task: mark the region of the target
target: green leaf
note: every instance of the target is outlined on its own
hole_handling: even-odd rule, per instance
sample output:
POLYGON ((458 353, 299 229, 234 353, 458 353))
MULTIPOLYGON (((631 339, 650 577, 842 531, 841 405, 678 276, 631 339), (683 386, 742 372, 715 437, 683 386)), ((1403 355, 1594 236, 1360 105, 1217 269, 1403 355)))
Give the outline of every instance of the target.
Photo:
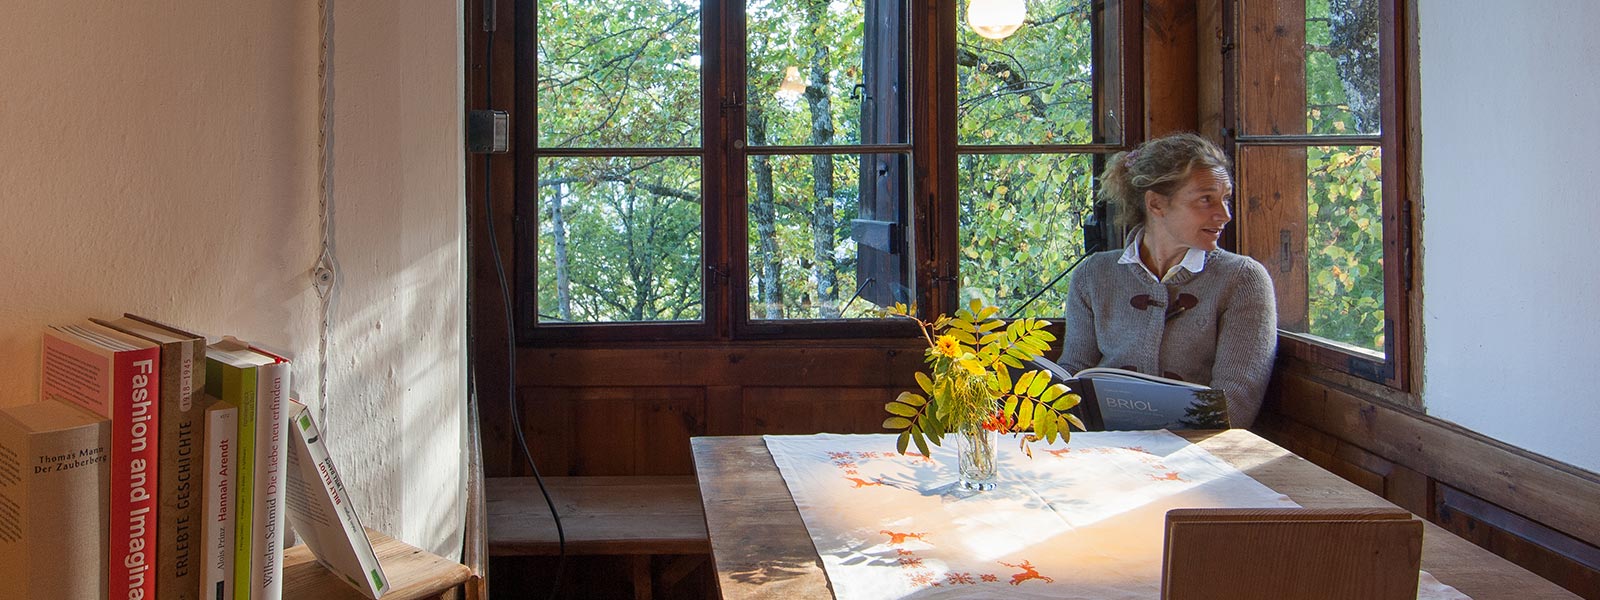
POLYGON ((1037 371, 1040 375, 1034 378, 1031 383, 1027 388, 1027 395, 1031 397, 1038 397, 1050 383, 1051 374, 1047 371, 1037 371))
MULTIPOLYGON (((917 408, 900 402, 892 402, 885 405, 886 412, 903 417, 915 417, 919 412, 917 408)), ((892 428, 899 429, 896 427, 888 427, 886 424, 886 428, 892 428)))
POLYGON ((910 440, 910 431, 901 432, 897 437, 896 445, 897 451, 901 454, 905 454, 910 440))
MULTIPOLYGON (((933 386, 933 381, 924 373, 919 371, 914 374, 917 383, 924 393, 931 393, 933 386)), ((908 394, 906 393, 902 393, 902 397, 908 394)), ((917 405, 922 405, 920 401, 917 405)))
POLYGON ((928 446, 927 440, 924 438, 923 433, 920 429, 914 427, 911 432, 913 440, 921 453, 925 456, 931 457, 931 453, 928 446))
POLYGON ((884 429, 895 430, 897 431, 905 429, 912 425, 912 420, 901 416, 892 416, 885 419, 882 424, 884 429))
POLYGON ((978 344, 990 344, 994 342, 1005 338, 1005 334, 1002 330, 998 332, 991 332, 978 339, 978 344))
POLYGON ((1006 325, 1003 321, 996 319, 991 320, 983 320, 978 326, 978 331, 983 332, 991 331, 1006 325))
POLYGON ((977 330, 967 318, 959 317, 949 322, 950 327, 957 329, 963 332, 974 332, 977 330))
MULTIPOLYGON (((927 402, 925 398, 919 395, 909 392, 902 392, 896 397, 895 402, 902 403, 916 407, 924 406, 927 402)), ((918 375, 922 375, 919 371, 918 375)))
POLYGON ((1019 369, 1023 369, 1023 363, 1014 357, 1008 352, 1007 355, 999 357, 999 361, 1004 364, 1013 368, 1019 369))
POLYGON ((1086 430, 1085 426, 1079 418, 1069 413, 1067 413, 1063 416, 1071 423, 1081 431, 1086 430))
POLYGON ((1036 403, 1034 404, 1033 419, 1036 424, 1036 431, 1037 429, 1037 424, 1043 422, 1048 422, 1051 417, 1051 413, 1048 407, 1042 404, 1036 403))
POLYGON ((1025 394, 1025 390, 1027 390, 1041 371, 1028 371, 1017 378, 1015 388, 1019 394, 1025 394))
POLYGON ((995 374, 998 384, 997 388, 1002 393, 1010 393, 1013 388, 1013 381, 1010 376, 1010 369, 1006 366, 1002 364, 995 367, 995 374))
POLYGON ((1033 407, 1037 404, 1029 400, 1019 400, 1019 408, 1016 416, 1017 420, 1015 428, 1018 430, 1026 430, 1031 426, 1034 413, 1033 407))

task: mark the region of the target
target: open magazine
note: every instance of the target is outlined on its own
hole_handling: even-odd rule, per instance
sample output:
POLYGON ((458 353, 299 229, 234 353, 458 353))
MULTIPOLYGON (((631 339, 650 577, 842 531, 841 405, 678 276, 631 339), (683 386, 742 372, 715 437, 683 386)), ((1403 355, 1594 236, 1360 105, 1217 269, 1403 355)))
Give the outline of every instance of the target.
POLYGON ((1110 367, 1095 367, 1072 373, 1053 361, 1040 357, 1027 367, 1048 371, 1082 398, 1078 415, 1091 430, 1217 429, 1229 428, 1226 395, 1220 390, 1189 382, 1110 367))

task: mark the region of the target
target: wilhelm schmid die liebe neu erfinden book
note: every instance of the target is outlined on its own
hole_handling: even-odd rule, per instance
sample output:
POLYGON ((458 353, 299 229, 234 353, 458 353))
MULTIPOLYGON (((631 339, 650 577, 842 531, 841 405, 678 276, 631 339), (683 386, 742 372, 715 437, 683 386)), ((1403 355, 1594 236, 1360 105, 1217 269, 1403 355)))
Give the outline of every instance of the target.
POLYGON ((156 536, 158 525, 159 431, 160 347, 156 344, 89 321, 77 325, 51 326, 45 330, 42 345, 41 394, 45 401, 59 400, 77 405, 111 421, 109 513, 108 596, 138 600, 157 599, 154 566, 159 558, 156 536))

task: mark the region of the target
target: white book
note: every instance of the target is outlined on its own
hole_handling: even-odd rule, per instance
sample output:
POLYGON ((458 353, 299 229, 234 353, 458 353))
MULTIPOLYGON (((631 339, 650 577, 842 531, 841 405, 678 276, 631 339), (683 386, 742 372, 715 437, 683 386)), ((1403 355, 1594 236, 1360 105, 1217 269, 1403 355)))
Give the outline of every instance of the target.
POLYGON ((323 566, 347 581, 364 595, 375 600, 381 597, 389 585, 375 554, 311 415, 304 405, 291 401, 289 415, 292 443, 289 451, 288 518, 295 530, 323 566))
POLYGON ((275 359, 273 363, 260 366, 257 372, 257 398, 254 485, 251 530, 250 600, 281 600, 285 518, 284 510, 286 465, 288 445, 288 430, 284 427, 290 384, 290 364, 287 359, 251 346, 250 350, 275 359))
POLYGON ((233 599, 235 559, 237 483, 236 476, 238 407, 231 404, 218 402, 206 410, 205 442, 206 446, 204 483, 205 487, 203 567, 201 597, 205 600, 229 600, 233 599))

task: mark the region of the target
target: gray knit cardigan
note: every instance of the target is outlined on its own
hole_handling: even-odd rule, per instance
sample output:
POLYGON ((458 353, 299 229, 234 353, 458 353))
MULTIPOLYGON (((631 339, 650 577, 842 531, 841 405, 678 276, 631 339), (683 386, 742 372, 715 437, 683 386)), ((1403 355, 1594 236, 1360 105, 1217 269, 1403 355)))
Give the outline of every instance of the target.
POLYGON ((1208 252, 1200 274, 1180 268, 1163 284, 1138 264, 1118 264, 1122 250, 1103 251, 1088 258, 1072 276, 1066 310, 1066 327, 1060 364, 1072 372, 1095 366, 1110 366, 1204 384, 1222 390, 1228 399, 1230 420, 1233 427, 1248 428, 1257 416, 1274 361, 1276 345, 1276 309, 1272 284, 1266 269, 1254 259, 1220 250, 1208 252))

